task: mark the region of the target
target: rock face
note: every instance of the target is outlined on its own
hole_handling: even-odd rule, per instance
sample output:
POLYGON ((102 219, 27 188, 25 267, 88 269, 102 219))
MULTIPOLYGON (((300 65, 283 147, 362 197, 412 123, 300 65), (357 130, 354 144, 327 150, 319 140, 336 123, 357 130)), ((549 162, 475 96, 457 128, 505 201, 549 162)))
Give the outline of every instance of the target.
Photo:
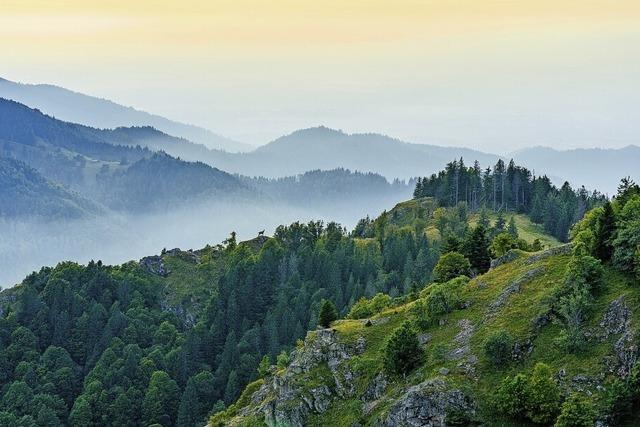
POLYGON ((312 413, 322 413, 326 410, 334 397, 346 398, 353 395, 355 391, 353 374, 344 362, 356 355, 363 352, 366 344, 361 337, 353 347, 340 343, 337 338, 337 331, 330 329, 323 329, 308 334, 303 347, 292 354, 292 361, 285 371, 284 375, 275 375, 269 378, 265 382, 253 395, 251 409, 245 408, 240 411, 240 415, 263 415, 267 426, 304 426, 306 418, 312 413), (296 376, 309 372, 323 363, 327 364, 332 377, 332 384, 324 384, 306 389, 295 383, 296 376))
POLYGON ((599 325, 604 331, 604 338, 608 338, 610 335, 623 333, 629 329, 631 321, 631 311, 627 305, 624 295, 622 295, 610 303, 608 308, 599 325))
POLYGON ((605 365, 607 365, 610 371, 621 377, 628 376, 639 357, 640 353, 640 349, 638 348, 636 331, 631 327, 632 317, 632 312, 626 302, 624 294, 610 303, 599 325, 599 329, 590 335, 603 342, 613 335, 620 335, 613 345, 613 350, 614 356, 605 360, 605 365))
POLYGON ((142 258, 139 262, 140 267, 149 273, 163 277, 166 277, 169 273, 168 269, 166 268, 163 260, 161 256, 156 255, 142 258))
POLYGON ((388 380, 385 374, 381 372, 370 383, 362 397, 362 401, 369 402, 374 401, 378 399, 383 395, 386 388, 388 384, 388 380))
POLYGON ((409 426, 413 427, 422 426, 432 427, 445 426, 447 414, 452 412, 465 414, 471 419, 475 414, 475 408, 473 404, 461 391, 448 389, 445 382, 440 379, 431 379, 412 387, 393 404, 386 416, 377 424, 382 427, 409 426))
POLYGON ((535 254, 526 259, 524 263, 528 265, 532 264, 544 259, 557 255, 570 254, 572 250, 572 244, 568 243, 563 245, 557 246, 535 254))
POLYGON ((502 265, 513 261, 519 258, 521 255, 518 251, 514 250, 509 250, 507 253, 500 257, 496 259, 492 259, 490 263, 490 269, 492 269, 502 265))
POLYGON ((183 306, 179 305, 171 305, 168 301, 164 300, 160 302, 160 307, 162 311, 175 314, 181 321, 186 328, 192 328, 196 323, 196 316, 183 306))
POLYGON ((620 377, 627 377, 630 373, 638 358, 639 349, 634 331, 630 330, 622 335, 614 345, 614 351, 618 360, 618 366, 616 372, 620 377))

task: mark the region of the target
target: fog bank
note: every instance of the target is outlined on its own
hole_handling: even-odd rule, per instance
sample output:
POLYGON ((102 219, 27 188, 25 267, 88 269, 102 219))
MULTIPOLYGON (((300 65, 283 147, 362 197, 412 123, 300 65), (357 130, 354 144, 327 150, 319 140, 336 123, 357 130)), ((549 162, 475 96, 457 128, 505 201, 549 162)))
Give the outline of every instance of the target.
POLYGON ((84 220, 58 221, 26 220, 0 220, 0 287, 5 288, 21 282, 30 272, 39 270, 43 266, 54 266, 59 262, 68 260, 83 263, 93 260, 100 260, 108 264, 118 264, 146 256, 160 253, 163 248, 197 249, 209 244, 216 244, 228 237, 231 231, 237 231, 239 241, 255 237, 263 228, 270 236, 278 225, 314 219, 338 222, 350 229, 365 215, 376 216, 385 209, 390 209, 401 197, 392 195, 381 198, 369 198, 310 207, 303 207, 277 203, 250 202, 236 203, 213 202, 193 207, 177 208, 171 212, 133 215, 110 214, 103 217, 84 220))

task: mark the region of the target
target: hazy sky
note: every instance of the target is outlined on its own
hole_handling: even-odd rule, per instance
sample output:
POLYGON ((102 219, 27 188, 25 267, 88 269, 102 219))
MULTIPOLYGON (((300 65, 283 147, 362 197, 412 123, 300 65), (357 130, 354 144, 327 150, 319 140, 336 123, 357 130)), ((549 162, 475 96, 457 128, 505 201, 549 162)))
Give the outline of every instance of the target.
POLYGON ((640 142, 640 0, 621 0, 460 0, 456 1, 378 0, 231 0, 173 1, 151 0, 0 0, 0 76, 16 81, 55 84, 205 127, 242 141, 261 143, 294 129, 321 124, 350 131, 376 131, 417 142, 467 146, 499 153, 538 144, 565 148, 583 146, 621 146, 640 142))

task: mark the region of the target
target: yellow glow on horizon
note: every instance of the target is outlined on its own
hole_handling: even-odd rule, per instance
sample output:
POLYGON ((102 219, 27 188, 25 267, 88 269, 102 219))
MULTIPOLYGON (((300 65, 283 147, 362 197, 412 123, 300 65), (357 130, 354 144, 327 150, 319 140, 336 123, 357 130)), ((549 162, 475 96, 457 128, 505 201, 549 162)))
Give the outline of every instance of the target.
POLYGON ((632 30, 640 18, 640 1, 542 0, 502 1, 494 0, 425 1, 409 0, 359 0, 355 1, 335 0, 315 1, 303 0, 218 0, 214 1, 110 0, 91 2, 76 0, 57 1, 33 0, 3 0, 0 6, 0 43, 27 46, 37 40, 42 48, 70 43, 99 43, 101 47, 133 45, 159 51, 175 45, 184 48, 202 45, 253 49, 361 44, 394 43, 405 40, 415 43, 436 38, 492 34, 508 31, 543 31, 551 29, 562 32, 578 31, 587 32, 594 28, 604 28, 613 31, 632 30))

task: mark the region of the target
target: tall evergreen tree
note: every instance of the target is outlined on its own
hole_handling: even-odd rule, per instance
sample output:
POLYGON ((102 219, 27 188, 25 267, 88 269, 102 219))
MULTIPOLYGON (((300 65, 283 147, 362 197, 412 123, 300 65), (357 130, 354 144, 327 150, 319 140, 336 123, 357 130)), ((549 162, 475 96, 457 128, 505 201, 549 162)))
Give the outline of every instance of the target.
POLYGON ((478 273, 483 273, 489 270, 491 260, 489 246, 489 242, 485 228, 481 225, 476 226, 468 237, 463 246, 463 255, 470 260, 469 261, 473 270, 478 273))
POLYGON ((614 237, 616 229, 615 216, 610 202, 606 202, 603 207, 602 215, 600 216, 596 232, 595 251, 595 256, 604 262, 609 261, 613 254, 613 243, 612 241, 614 237))
POLYGON ((390 374, 395 375, 405 375, 411 371, 419 365, 423 356, 423 352, 418 341, 417 335, 410 322, 406 321, 399 328, 394 331, 386 345, 383 356, 384 369, 390 374))
POLYGON ((334 321, 338 318, 338 314, 335 306, 332 301, 328 300, 324 300, 321 307, 319 314, 319 319, 318 321, 321 326, 327 329, 331 324, 334 321))

